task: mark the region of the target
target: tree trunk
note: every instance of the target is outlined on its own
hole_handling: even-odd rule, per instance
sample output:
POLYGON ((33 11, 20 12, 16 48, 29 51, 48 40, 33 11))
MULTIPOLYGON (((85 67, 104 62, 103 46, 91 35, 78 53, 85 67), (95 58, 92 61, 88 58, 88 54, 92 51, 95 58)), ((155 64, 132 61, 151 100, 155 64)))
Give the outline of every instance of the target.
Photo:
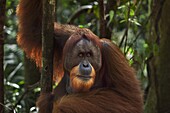
POLYGON ((167 1, 169 0, 153 0, 152 14, 151 27, 151 33, 152 47, 154 52, 152 53, 154 56, 151 61, 150 63, 150 67, 151 73, 149 79, 150 77, 150 87, 148 96, 146 102, 145 109, 145 113, 170 113, 170 51, 169 53, 170 45, 170 37, 169 39, 170 33, 170 8, 170 2, 167 1))
MULTIPOLYGON (((34 84, 38 82, 40 79, 40 74, 41 76, 40 72, 37 68, 34 62, 29 60, 24 54, 24 71, 25 85, 25 89, 26 91, 29 90, 29 87, 34 84)), ((37 98, 37 95, 33 92, 35 91, 30 90, 32 91, 29 91, 27 95, 26 96, 25 98, 24 96, 26 107, 26 112, 28 113, 30 112, 30 108, 33 106, 35 106, 35 103, 31 102, 30 100, 32 99, 37 100, 36 96, 37 98)))
POLYGON ((170 113, 170 1, 168 0, 166 0, 163 6, 162 10, 162 14, 160 20, 159 27, 160 25, 160 47, 158 59, 158 92, 158 104, 159 108, 158 109, 158 113, 170 113))
MULTIPOLYGON (((108 26, 109 19, 110 21, 110 17, 107 17, 106 20, 106 38, 111 40, 112 36, 113 25, 114 26, 118 26, 116 25, 117 23, 115 20, 117 19, 114 19, 115 17, 116 16, 114 15, 113 19, 113 20, 108 26)), ((104 9, 106 9, 105 14, 106 15, 108 15, 110 11, 114 11, 114 14, 115 14, 118 6, 117 4, 118 0, 107 0, 106 8, 104 9)))
POLYGON ((41 75, 39 70, 36 65, 35 62, 34 62, 29 59, 24 55, 24 65, 25 71, 24 69, 25 83, 26 87, 32 85, 36 83, 40 80, 40 75, 41 75))
POLYGON ((99 27, 100 35, 101 38, 106 38, 107 37, 106 34, 106 24, 105 13, 105 9, 104 0, 98 0, 99 6, 99 15, 100 29, 99 27))
POLYGON ((54 48, 54 23, 55 17, 54 19, 55 9, 55 0, 43 0, 43 11, 42 28, 42 68, 41 85, 41 93, 50 93, 52 90, 53 71, 53 64, 54 48))
MULTIPOLYGON (((55 9, 55 0, 43 0, 43 11, 42 28, 42 67, 41 84, 41 94, 50 93, 52 92, 52 88, 53 74, 53 65, 54 47, 54 31, 55 9)), ((48 105, 46 109, 49 109, 48 113, 52 113, 52 109, 53 105, 51 104, 52 105, 48 105)))
POLYGON ((0 113, 3 113, 4 111, 3 107, 4 108, 3 104, 4 106, 4 81, 3 66, 3 62, 4 48, 3 49, 4 41, 4 31, 3 27, 4 29, 5 17, 5 10, 6 0, 1 0, 0 3, 0 113))

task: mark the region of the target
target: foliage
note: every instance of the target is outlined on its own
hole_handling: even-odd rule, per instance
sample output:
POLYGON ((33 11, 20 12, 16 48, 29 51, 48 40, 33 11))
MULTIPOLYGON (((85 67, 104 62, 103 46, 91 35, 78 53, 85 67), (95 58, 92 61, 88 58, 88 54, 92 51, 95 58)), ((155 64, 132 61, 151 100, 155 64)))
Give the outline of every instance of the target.
POLYGON ((18 0, 7 0, 6 7, 6 14, 5 33, 5 39, 4 52, 5 50, 4 57, 4 70, 5 78, 4 82, 5 86, 5 112, 8 112, 12 110, 14 112, 20 113, 25 112, 25 109, 28 103, 29 102, 33 101, 35 104, 35 100, 32 96, 32 100, 31 98, 27 98, 24 87, 25 82, 24 79, 23 73, 24 69, 23 62, 23 53, 16 43, 17 28, 17 24, 16 9, 18 2, 18 0), (27 104, 26 102, 27 100, 27 104))
POLYGON ((120 47, 122 47, 122 50, 127 57, 130 61, 131 65, 137 70, 137 74, 141 81, 144 89, 147 87, 147 59, 149 58, 150 52, 149 47, 147 42, 148 38, 148 32, 145 32, 149 29, 147 25, 148 23, 149 16, 148 15, 148 7, 146 7, 148 3, 148 1, 144 1, 141 0, 134 3, 134 1, 128 1, 121 4, 117 7, 116 14, 113 19, 113 21, 116 25, 113 29, 113 37, 112 39, 117 42, 120 47))
POLYGON ((6 35, 4 49, 5 49, 4 62, 4 67, 5 81, 4 79, 5 87, 5 110, 9 110, 11 109, 10 107, 15 105, 15 103, 18 99, 21 92, 23 92, 23 88, 24 79, 22 75, 23 68, 22 57, 23 56, 21 51, 18 47, 15 40, 16 36, 17 25, 16 20, 16 12, 15 14, 16 7, 18 2, 15 0, 10 0, 12 1, 7 0, 6 11, 6 18, 5 31, 6 35))
MULTIPOLYGON (((108 21, 107 26, 114 25, 110 28, 112 32, 112 40, 118 44, 129 60, 130 64, 137 70, 137 74, 139 78, 142 82, 143 89, 147 88, 147 60, 149 57, 151 51, 148 44, 148 29, 149 11, 148 0, 138 0, 135 2, 131 0, 125 0, 121 1, 118 1, 115 10, 110 10, 106 16, 108 21)), ((23 64, 23 53, 19 48, 16 43, 17 23, 16 12, 15 14, 16 7, 18 3, 18 0, 7 0, 6 21, 5 30, 6 34, 5 45, 4 68, 5 76, 5 102, 6 110, 8 110, 16 105, 15 111, 21 113, 26 109, 27 105, 26 100, 30 99, 30 102, 35 102, 35 98, 24 96, 18 104, 18 101, 24 93, 25 95, 24 84, 25 84, 24 79, 23 73, 24 69, 23 64)), ((85 12, 83 12, 74 19, 73 24, 77 25, 81 27, 86 27, 90 29, 97 34, 99 30, 99 11, 98 4, 96 0, 87 0, 89 1, 75 0, 70 1, 64 0, 60 0, 57 4, 57 21, 63 23, 67 23, 71 16, 79 9, 83 6, 89 6, 89 9, 85 12)))

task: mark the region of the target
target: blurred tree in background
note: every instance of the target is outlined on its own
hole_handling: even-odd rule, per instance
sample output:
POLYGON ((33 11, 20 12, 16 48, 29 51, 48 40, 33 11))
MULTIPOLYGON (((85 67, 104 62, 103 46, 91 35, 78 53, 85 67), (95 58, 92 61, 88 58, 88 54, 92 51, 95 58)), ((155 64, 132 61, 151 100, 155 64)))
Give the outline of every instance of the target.
POLYGON ((4 105, 3 107, 4 103, 4 84, 3 80, 4 82, 4 78, 3 63, 4 49, 4 30, 5 18, 6 0, 1 0, 0 3, 0 112, 4 112, 4 105))
MULTIPOLYGON (((66 24, 67 23, 76 25, 80 27, 84 27, 88 28, 98 35, 111 40, 119 46, 128 59, 130 64, 135 68, 137 72, 137 76, 141 82, 141 85, 144 92, 145 106, 145 113, 170 113, 170 107, 168 110, 168 106, 170 106, 170 96, 169 98, 170 90, 170 76, 168 76, 170 72, 170 54, 168 51, 170 44, 168 32, 168 28, 170 28, 170 22, 169 9, 170 5, 167 0, 104 0, 104 9, 101 8, 100 0, 68 0, 57 0, 57 8, 56 21, 66 24), (104 11, 104 20, 103 20, 105 27, 105 35, 100 33, 100 27, 102 15, 102 11, 104 11)), ((26 57, 19 47, 16 44, 17 26, 16 8, 19 0, 7 0, 6 9, 6 18, 4 30, 5 30, 4 58, 4 72, 5 80, 4 78, 5 90, 5 111, 14 111, 18 113, 23 113, 36 112, 35 102, 40 90, 37 86, 39 79, 40 73, 36 68, 35 64, 28 59, 26 57)))
POLYGON ((150 61, 148 66, 149 68, 147 71, 149 72, 148 76, 149 82, 149 88, 145 106, 145 113, 170 113, 170 81, 170 54, 169 50, 170 46, 170 37, 169 39, 170 31, 170 14, 168 13, 170 10, 170 2, 167 1, 169 0, 152 0, 151 3, 151 13, 150 26, 150 30, 149 34, 150 36, 148 40, 149 44, 150 56, 150 61))

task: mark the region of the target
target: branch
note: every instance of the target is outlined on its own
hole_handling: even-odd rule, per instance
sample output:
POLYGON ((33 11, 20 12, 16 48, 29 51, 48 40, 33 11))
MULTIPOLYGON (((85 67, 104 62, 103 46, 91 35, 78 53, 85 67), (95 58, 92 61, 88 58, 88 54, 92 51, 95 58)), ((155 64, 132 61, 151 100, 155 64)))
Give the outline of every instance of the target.
POLYGON ((86 13, 88 10, 93 8, 93 6, 91 5, 84 5, 86 6, 82 6, 68 19, 67 23, 69 24, 73 24, 74 20, 80 15, 83 13, 86 13))
POLYGON ((142 32, 144 32, 144 26, 147 25, 148 21, 149 21, 152 14, 153 13, 151 13, 148 18, 144 24, 143 26, 142 24, 142 27, 140 31, 138 33, 135 38, 129 46, 125 53, 125 56, 129 50, 137 40, 142 32))
POLYGON ((27 94, 34 89, 39 86, 40 82, 38 82, 32 85, 29 85, 26 89, 26 90, 21 96, 12 108, 12 109, 9 110, 12 111, 17 107, 17 105, 21 104, 20 103, 27 94))
POLYGON ((53 52, 54 40, 53 42, 54 38, 54 19, 55 21, 54 16, 55 9, 54 11, 55 4, 55 0, 43 0, 43 17, 42 24, 43 22, 42 29, 42 67, 43 65, 42 69, 41 84, 41 93, 48 93, 52 91, 52 87, 53 65, 53 58, 54 50, 53 52))
POLYGON ((119 45, 119 49, 123 44, 124 40, 125 40, 124 53, 125 53, 127 43, 128 33, 128 32, 130 25, 129 16, 130 18, 130 7, 131 5, 129 0, 128 14, 126 22, 127 20, 127 24, 126 29, 123 36, 122 35, 122 39, 119 45))
MULTIPOLYGON (((41 95, 47 93, 51 93, 52 91, 53 72, 53 65, 54 47, 54 31, 55 11, 55 0, 43 0, 43 11, 42 28, 42 67, 41 84, 41 95)), ((49 109, 48 113, 52 113, 52 104, 48 105, 46 109, 49 109)))
POLYGON ((106 38, 107 37, 106 34, 106 24, 105 11, 104 0, 98 0, 99 6, 99 15, 100 29, 99 27, 100 35, 101 38, 106 38))

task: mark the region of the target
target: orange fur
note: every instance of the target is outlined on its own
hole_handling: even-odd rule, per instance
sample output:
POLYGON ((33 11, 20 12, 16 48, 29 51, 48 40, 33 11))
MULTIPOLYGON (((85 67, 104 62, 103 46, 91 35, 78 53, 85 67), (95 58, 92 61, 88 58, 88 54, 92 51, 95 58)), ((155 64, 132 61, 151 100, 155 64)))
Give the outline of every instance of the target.
POLYGON ((54 102, 53 107, 53 113, 142 113, 142 107, 141 98, 137 92, 136 95, 134 98, 134 99, 123 97, 124 96, 120 94, 122 93, 117 92, 110 88, 100 88, 102 89, 98 89, 88 92, 84 93, 80 93, 72 95, 65 96, 59 100, 54 102))
POLYGON ((54 109, 53 108, 53 105, 54 95, 50 93, 42 93, 39 98, 37 102, 37 104, 40 108, 44 108, 43 109, 39 109, 39 113, 49 113, 49 110, 50 109, 54 109), (47 109, 46 110, 47 106, 49 109, 47 109))
POLYGON ((91 79, 87 81, 83 81, 78 78, 77 76, 80 75, 78 67, 80 66, 76 66, 74 67, 73 68, 70 73, 71 87, 77 92, 85 92, 89 91, 89 90, 92 86, 94 84, 95 76, 96 76, 94 68, 92 66, 92 71, 90 75, 92 78, 91 79))
MULTIPOLYGON (((139 82, 136 77, 133 68, 130 67, 126 59, 118 47, 114 44, 108 40, 104 39, 103 39, 99 40, 99 39, 100 38, 94 39, 100 41, 102 58, 102 67, 98 73, 96 73, 95 79, 94 88, 87 92, 82 93, 83 91, 78 93, 70 94, 63 97, 58 100, 54 100, 53 108, 53 113, 142 113, 143 111, 143 105, 142 92, 141 91, 139 82)), ((72 76, 79 73, 78 70, 77 66, 73 68, 72 76)), ((79 84, 83 83, 78 83, 73 80, 75 84, 75 86, 80 86, 77 84, 79 84)), ((41 107, 42 110, 45 107, 41 107)), ((92 37, 90 38, 94 38, 96 37, 92 37)), ((69 41, 73 41, 75 40, 71 40, 69 41)), ((80 37, 82 37, 81 34, 80 37)))
MULTIPOLYGON (((29 58, 35 61, 36 65, 41 69, 42 65, 41 63, 42 51, 41 39, 42 17, 42 0, 34 0, 30 2, 30 0, 20 0, 17 9, 17 14, 19 21, 18 26, 19 30, 18 28, 17 42, 19 46, 23 49, 27 56, 29 58)), ((56 41, 54 57, 54 70, 54 80, 55 82, 59 82, 61 79, 63 75, 62 64, 62 50, 66 40, 75 32, 80 29, 80 28, 68 25, 63 25, 56 23, 54 24, 55 32, 55 37, 56 41)))
MULTIPOLYGON (((134 70, 130 67, 126 59, 122 53, 117 46, 108 40, 104 39, 100 39, 88 29, 81 29, 77 27, 69 25, 63 25, 55 23, 55 40, 54 69, 55 79, 59 82, 63 75, 63 63, 62 59, 64 59, 68 52, 71 52, 70 48, 73 48, 76 42, 81 39, 84 35, 91 41, 100 49, 102 58, 102 65, 101 69, 95 72, 95 81, 88 84, 88 88, 93 83, 92 87, 89 91, 66 95, 58 100, 54 100, 54 96, 60 93, 60 92, 53 94, 41 94, 41 95, 37 103, 40 109, 40 113, 48 113, 49 110, 52 109, 51 104, 53 104, 53 113, 142 113, 143 109, 143 103, 142 94, 139 82, 136 77, 134 70), (47 106, 50 105, 50 107, 47 106)), ((34 60, 39 67, 41 67, 41 38, 42 0, 20 0, 19 5, 17 9, 17 13, 19 20, 19 30, 17 40, 18 43, 26 53, 28 57, 34 60)), ((80 90, 82 86, 82 82, 80 83, 76 78, 73 82, 73 86, 75 86, 75 89, 80 90)), ((75 68, 72 73, 71 77, 75 77, 73 75, 79 71, 75 68)))
POLYGON ((84 93, 70 94, 72 95, 65 96, 59 100, 54 102, 54 106, 53 113, 106 113, 141 113, 143 112, 143 108, 142 93, 140 89, 140 85, 138 80, 136 78, 134 70, 129 65, 126 59, 122 53, 117 46, 108 40, 104 39, 103 39, 101 40, 100 41, 101 45, 102 57, 102 61, 103 63, 102 68, 98 74, 96 76, 96 80, 100 79, 99 80, 101 84, 100 86, 88 92, 84 93))

